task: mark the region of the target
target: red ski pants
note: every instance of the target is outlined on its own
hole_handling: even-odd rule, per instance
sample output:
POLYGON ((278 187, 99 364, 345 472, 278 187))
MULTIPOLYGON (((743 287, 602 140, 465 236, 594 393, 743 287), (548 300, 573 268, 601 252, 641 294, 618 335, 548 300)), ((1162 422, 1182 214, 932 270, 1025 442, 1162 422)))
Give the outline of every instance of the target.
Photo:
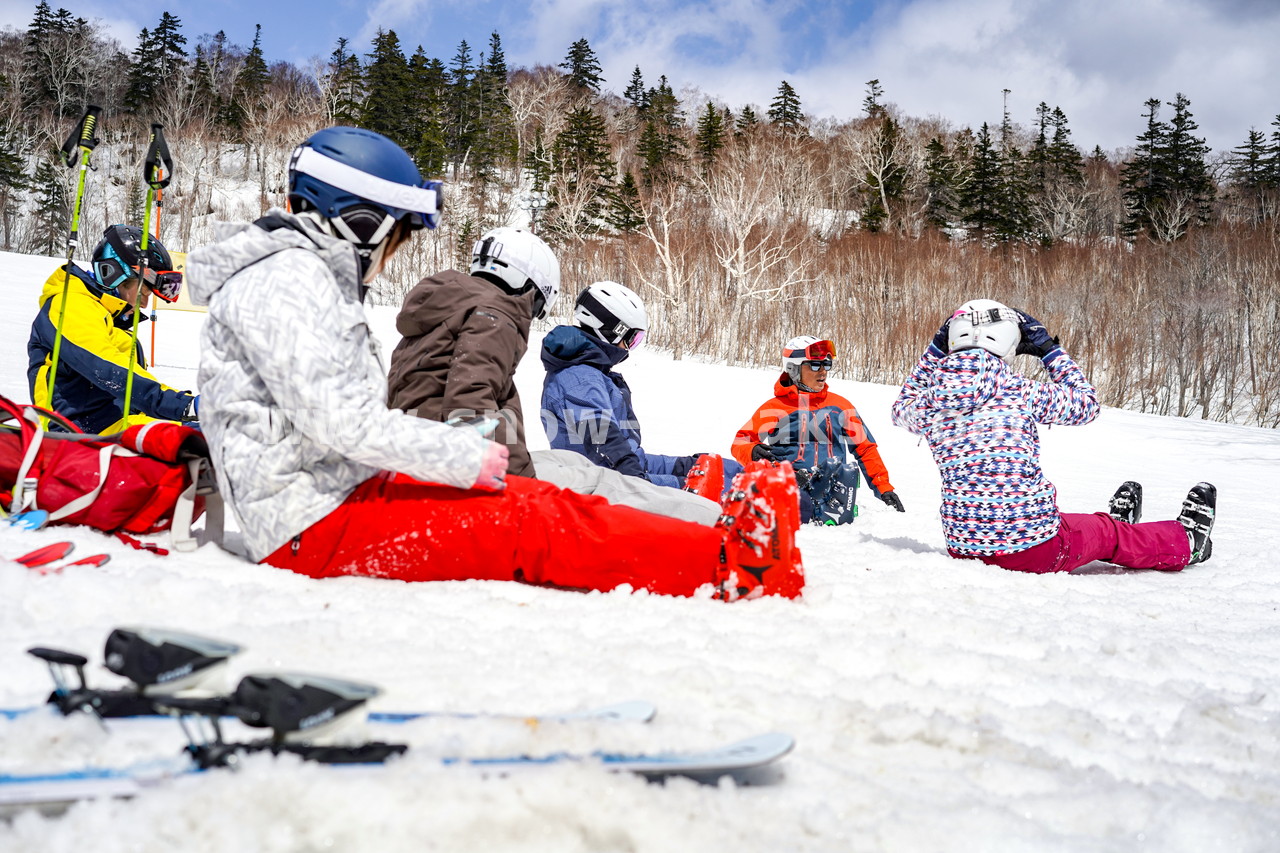
POLYGON ((721 536, 717 529, 610 504, 602 498, 572 493, 534 479, 510 476, 503 492, 470 491, 419 481, 404 475, 385 472, 361 484, 339 507, 262 562, 317 578, 356 575, 411 581, 504 580, 569 589, 606 591, 625 584, 659 594, 688 596, 715 579, 721 536))
POLYGON ((985 562, 1009 570, 1035 573, 1066 572, 1096 560, 1100 560, 1128 568, 1179 571, 1190 561, 1190 545, 1184 528, 1177 520, 1132 524, 1118 521, 1105 513, 1090 514, 1062 514, 1059 532, 1053 538, 1023 551, 1010 554, 978 558, 985 562))

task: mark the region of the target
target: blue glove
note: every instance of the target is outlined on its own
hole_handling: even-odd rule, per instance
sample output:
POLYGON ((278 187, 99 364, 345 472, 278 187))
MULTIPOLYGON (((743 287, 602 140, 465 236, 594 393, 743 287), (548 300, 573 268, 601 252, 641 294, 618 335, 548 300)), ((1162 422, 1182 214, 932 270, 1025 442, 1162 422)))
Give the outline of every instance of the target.
POLYGON ((937 351, 936 355, 944 355, 948 353, 949 349, 949 331, 950 317, 942 325, 932 340, 930 346, 937 351))
POLYGON ((195 394, 192 398, 187 410, 181 419, 184 423, 198 420, 198 412, 200 396, 195 394))
POLYGON ((1024 312, 1018 312, 1020 317, 1019 327, 1021 332, 1021 340, 1016 350, 1017 354, 1031 355, 1042 359, 1060 346, 1057 337, 1050 337, 1044 325, 1039 321, 1024 312))

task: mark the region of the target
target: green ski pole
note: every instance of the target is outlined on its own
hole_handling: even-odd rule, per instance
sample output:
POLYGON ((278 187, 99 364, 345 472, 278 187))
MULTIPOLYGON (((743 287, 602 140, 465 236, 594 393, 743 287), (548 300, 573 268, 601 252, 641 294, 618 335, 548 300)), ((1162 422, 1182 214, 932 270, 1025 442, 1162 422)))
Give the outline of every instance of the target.
POLYGON ((141 298, 144 287, 150 290, 155 280, 155 271, 150 269, 148 251, 151 212, 156 192, 168 185, 172 177, 173 163, 163 133, 163 125, 154 122, 151 127, 151 140, 144 160, 143 173, 148 187, 146 195, 143 226, 141 230, 140 271, 141 283, 136 292, 133 307, 129 370, 127 375, 123 411, 123 424, 127 429, 131 408, 131 394, 138 347, 137 337, 141 298))
POLYGON ((99 141, 95 136, 101 108, 91 104, 60 150, 61 158, 68 168, 75 168, 79 161, 79 173, 70 229, 62 292, 48 382, 49 406, 54 407, 54 390, 59 361, 69 286, 70 269, 77 246, 80 212, 91 154, 99 141))

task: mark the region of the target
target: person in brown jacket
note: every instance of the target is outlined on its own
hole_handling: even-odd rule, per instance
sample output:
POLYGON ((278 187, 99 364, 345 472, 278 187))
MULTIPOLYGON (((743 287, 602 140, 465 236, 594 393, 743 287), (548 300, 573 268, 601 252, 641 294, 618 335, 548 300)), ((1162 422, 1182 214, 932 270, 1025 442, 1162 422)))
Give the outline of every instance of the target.
POLYGON ((535 236, 516 229, 501 228, 487 234, 477 245, 470 276, 452 268, 425 278, 408 293, 395 322, 402 339, 393 352, 389 376, 389 406, 427 419, 441 421, 495 418, 498 424, 491 439, 510 448, 509 474, 534 478, 534 467, 525 444, 522 408, 514 380, 514 367, 525 354, 532 316, 543 316, 559 293, 559 265, 549 247, 535 236))
POLYGON ((393 352, 388 381, 389 407, 441 422, 485 420, 498 424, 491 439, 510 448, 509 474, 541 479, 568 490, 603 497, 613 503, 712 526, 722 511, 717 502, 596 466, 580 454, 562 450, 527 451, 522 409, 514 378, 515 369, 527 349, 531 318, 545 316, 559 295, 559 262, 543 241, 527 231, 505 227, 491 230, 474 245, 470 275, 450 269, 422 279, 407 295, 395 322, 402 339, 393 352))

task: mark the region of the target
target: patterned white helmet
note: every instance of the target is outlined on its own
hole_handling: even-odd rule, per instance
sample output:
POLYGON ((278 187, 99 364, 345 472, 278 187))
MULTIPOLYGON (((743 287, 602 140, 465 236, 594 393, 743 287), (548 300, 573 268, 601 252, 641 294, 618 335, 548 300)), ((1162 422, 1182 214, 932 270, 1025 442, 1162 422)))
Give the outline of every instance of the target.
POLYGON ((949 351, 953 352, 961 350, 980 348, 1000 358, 1008 363, 1012 361, 1021 340, 1020 315, 1003 304, 990 299, 978 299, 967 302, 954 313, 949 324, 949 351))
POLYGON ((614 281, 601 281, 592 284, 579 295, 575 304, 574 323, 604 341, 627 350, 634 350, 641 345, 647 330, 647 315, 643 303, 637 294, 628 288, 614 281))
POLYGON ((560 266, 550 247, 535 235, 522 229, 499 227, 488 232, 475 243, 472 251, 471 274, 484 276, 511 294, 519 294, 535 290, 534 317, 544 318, 552 308, 558 296, 560 284, 560 266))

